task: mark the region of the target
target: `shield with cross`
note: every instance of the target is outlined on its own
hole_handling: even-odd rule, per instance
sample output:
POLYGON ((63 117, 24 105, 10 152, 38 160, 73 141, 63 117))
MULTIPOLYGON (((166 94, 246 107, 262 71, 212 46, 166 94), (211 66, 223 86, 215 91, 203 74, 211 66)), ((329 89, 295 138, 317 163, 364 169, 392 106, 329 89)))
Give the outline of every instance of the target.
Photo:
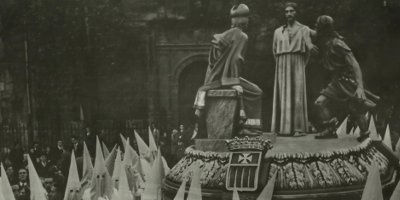
POLYGON ((251 151, 244 151, 242 152, 232 152, 230 158, 229 167, 227 171, 226 178, 226 189, 232 191, 236 187, 240 191, 254 191, 257 189, 258 181, 259 168, 261 162, 262 152, 258 151, 259 152, 251 151))

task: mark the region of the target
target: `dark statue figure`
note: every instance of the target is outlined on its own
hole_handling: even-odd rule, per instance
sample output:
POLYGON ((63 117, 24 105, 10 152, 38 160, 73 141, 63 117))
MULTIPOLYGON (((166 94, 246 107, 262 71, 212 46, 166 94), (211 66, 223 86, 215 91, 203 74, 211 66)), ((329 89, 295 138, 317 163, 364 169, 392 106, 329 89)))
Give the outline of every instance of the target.
POLYGON ((328 86, 322 90, 320 95, 314 103, 319 107, 323 124, 324 130, 316 136, 317 139, 332 138, 336 138, 335 130, 335 126, 337 123, 337 119, 331 115, 331 112, 328 107, 329 102, 334 101, 341 102, 347 106, 351 115, 356 121, 361 131, 359 141, 366 139, 369 135, 367 117, 366 119, 365 112, 369 109, 374 108, 379 97, 364 89, 362 73, 361 69, 351 50, 343 40, 343 39, 334 29, 334 20, 329 16, 324 15, 319 17, 316 22, 317 40, 317 45, 320 50, 320 57, 322 65, 332 73, 332 79, 328 86))
POLYGON ((241 4, 233 7, 231 10, 232 25, 230 29, 220 34, 215 34, 212 41, 212 46, 209 55, 209 63, 205 78, 204 85, 198 90, 194 105, 196 109, 196 114, 200 119, 203 115, 207 115, 204 110, 206 106, 207 92, 211 90, 217 90, 222 89, 234 90, 237 92, 239 109, 238 116, 239 114, 239 128, 243 134, 243 132, 258 134, 255 130, 261 130, 261 103, 262 90, 256 85, 246 80, 241 77, 245 59, 244 58, 248 37, 244 31, 247 27, 249 19, 249 9, 245 4, 241 4))

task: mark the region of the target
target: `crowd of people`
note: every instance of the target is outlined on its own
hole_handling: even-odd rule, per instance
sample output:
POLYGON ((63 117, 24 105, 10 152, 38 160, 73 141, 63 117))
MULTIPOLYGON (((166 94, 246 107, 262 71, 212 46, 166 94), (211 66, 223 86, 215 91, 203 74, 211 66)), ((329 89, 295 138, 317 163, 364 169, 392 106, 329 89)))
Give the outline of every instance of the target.
MULTIPOLYGON (((0 157, 14 194, 16 200, 30 200, 30 192, 28 164, 28 154, 32 160, 37 173, 41 179, 44 187, 47 191, 49 200, 58 200, 63 199, 66 186, 71 158, 71 151, 75 153, 76 159, 78 164, 78 168, 83 167, 79 165, 83 155, 83 143, 84 141, 94 162, 96 147, 96 134, 92 133, 90 129, 86 128, 84 138, 77 135, 71 136, 66 146, 63 140, 58 140, 54 146, 46 145, 42 145, 38 142, 33 143, 29 149, 24 149, 17 140, 12 147, 1 147, 1 152, 0 157)), ((193 130, 187 130, 184 125, 180 125, 178 129, 173 129, 170 133, 164 132, 161 135, 159 130, 153 125, 148 129, 153 135, 163 154, 167 161, 169 166, 172 166, 182 157, 187 146, 191 145, 193 140, 193 130)), ((133 139, 132 147, 137 150, 137 142, 133 139)))

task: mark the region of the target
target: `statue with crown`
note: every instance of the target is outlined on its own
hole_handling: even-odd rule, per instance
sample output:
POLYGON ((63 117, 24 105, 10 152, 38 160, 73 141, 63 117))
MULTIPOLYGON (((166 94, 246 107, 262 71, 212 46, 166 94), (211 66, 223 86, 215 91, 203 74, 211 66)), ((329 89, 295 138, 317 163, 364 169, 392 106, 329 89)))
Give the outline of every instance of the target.
POLYGON ((162 199, 166 200, 235 199, 257 200, 266 199, 346 199, 350 200, 371 197, 367 192, 376 191, 377 187, 381 192, 387 190, 391 194, 399 179, 400 170, 399 161, 395 154, 378 139, 373 117, 371 119, 371 137, 361 143, 357 142, 355 134, 339 133, 344 131, 345 119, 337 132, 339 139, 333 140, 315 140, 309 136, 300 138, 288 137, 281 137, 277 139, 276 134, 261 132, 261 104, 262 90, 256 85, 241 77, 245 61, 245 54, 248 37, 245 31, 248 25, 250 10, 246 4, 235 4, 230 11, 231 21, 231 28, 222 33, 213 35, 204 83, 198 90, 194 102, 195 114, 198 119, 198 131, 194 144, 185 150, 185 156, 174 166, 170 170, 163 180, 162 189, 162 199))

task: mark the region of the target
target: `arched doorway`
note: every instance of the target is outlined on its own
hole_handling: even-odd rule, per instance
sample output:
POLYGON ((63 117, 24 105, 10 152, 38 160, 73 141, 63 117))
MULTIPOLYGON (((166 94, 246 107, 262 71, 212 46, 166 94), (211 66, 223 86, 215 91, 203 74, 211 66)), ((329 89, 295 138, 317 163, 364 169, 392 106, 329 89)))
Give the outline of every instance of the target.
POLYGON ((186 125, 186 127, 194 125, 195 119, 193 105, 194 101, 198 88, 202 86, 203 84, 207 67, 207 61, 195 61, 186 66, 180 74, 179 79, 179 87, 178 91, 179 103, 179 123, 186 125))

